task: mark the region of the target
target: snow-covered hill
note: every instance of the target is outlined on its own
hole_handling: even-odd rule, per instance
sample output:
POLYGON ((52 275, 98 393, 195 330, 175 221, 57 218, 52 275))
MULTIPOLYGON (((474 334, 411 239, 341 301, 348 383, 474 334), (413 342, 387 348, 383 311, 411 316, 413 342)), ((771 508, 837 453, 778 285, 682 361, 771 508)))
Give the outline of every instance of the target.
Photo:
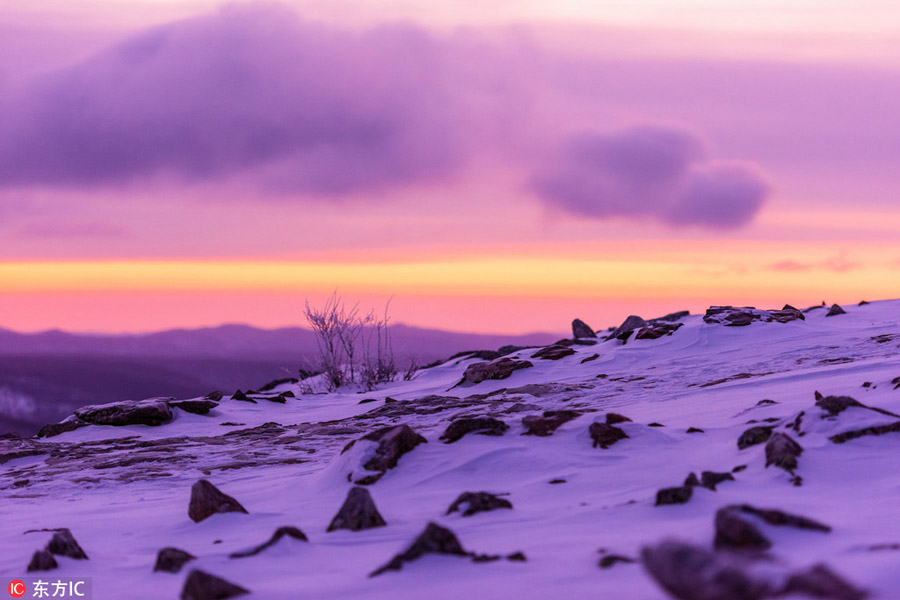
POLYGON ((1 440, 0 569, 4 576, 90 577, 97 599, 207 597, 211 574, 264 599, 467 598, 807 598, 900 598, 900 339, 900 300, 855 306, 831 317, 824 308, 795 313, 719 313, 705 322, 701 316, 685 316, 670 334, 651 340, 636 329, 627 338, 520 351, 488 363, 468 356, 422 371, 416 378, 369 393, 305 394, 309 386, 287 383, 243 401, 232 398, 183 404, 161 400, 79 412, 81 421, 138 420, 162 425, 86 425, 51 437, 1 440), (44 549, 56 528, 67 528, 89 559, 76 559, 59 552, 40 553, 38 562, 56 561, 55 570, 25 573, 36 551, 44 549), (194 557, 174 573, 154 569, 160 549, 177 548, 194 557), (369 496, 386 525, 357 530, 328 528, 347 498, 350 509, 338 522, 377 525, 369 496), (287 525, 274 545, 240 558, 287 525), (465 492, 489 492, 464 498, 453 513, 447 510, 465 492), (234 500, 219 497, 201 478, 234 500))

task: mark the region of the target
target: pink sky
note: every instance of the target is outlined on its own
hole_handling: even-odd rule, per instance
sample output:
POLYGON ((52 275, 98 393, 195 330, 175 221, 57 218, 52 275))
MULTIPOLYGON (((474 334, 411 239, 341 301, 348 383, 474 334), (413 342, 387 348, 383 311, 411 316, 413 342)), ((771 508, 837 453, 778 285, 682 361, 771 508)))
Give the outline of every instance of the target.
POLYGON ((891 2, 631 2, 485 3, 438 1, 231 3, 174 0, 12 1, 0 11, 0 220, 0 327, 133 331, 234 322, 271 326, 297 324, 303 297, 320 298, 334 289, 377 306, 394 294, 394 319, 412 324, 479 331, 563 330, 575 315, 605 327, 634 312, 644 316, 719 303, 845 302, 900 296, 900 88, 900 10, 891 2))

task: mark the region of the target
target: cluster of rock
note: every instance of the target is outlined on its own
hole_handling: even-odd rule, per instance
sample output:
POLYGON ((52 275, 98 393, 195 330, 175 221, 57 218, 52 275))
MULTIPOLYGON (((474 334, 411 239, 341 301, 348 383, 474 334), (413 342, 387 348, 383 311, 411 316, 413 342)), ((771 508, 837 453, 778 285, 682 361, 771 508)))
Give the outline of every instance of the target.
POLYGON ((785 323, 797 320, 805 320, 804 313, 787 303, 781 310, 771 310, 757 309, 753 307, 713 306, 707 309, 703 319, 706 324, 719 324, 727 326, 746 326, 755 321, 785 323))
POLYGON ((25 533, 31 533, 47 531, 53 533, 52 537, 44 548, 35 552, 27 568, 27 572, 49 571, 57 568, 58 564, 54 556, 64 556, 78 560, 87 560, 88 556, 75 539, 68 528, 57 528, 59 529, 31 530, 25 533))

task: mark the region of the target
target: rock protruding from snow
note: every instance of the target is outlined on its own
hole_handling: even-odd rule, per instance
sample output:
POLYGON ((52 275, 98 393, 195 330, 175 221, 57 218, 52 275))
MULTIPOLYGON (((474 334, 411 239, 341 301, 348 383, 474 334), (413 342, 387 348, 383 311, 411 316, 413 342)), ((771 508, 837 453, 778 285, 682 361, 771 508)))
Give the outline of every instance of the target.
POLYGON ((691 498, 693 494, 693 487, 689 485, 685 485, 676 487, 664 488, 657 491, 655 506, 687 503, 691 498))
POLYGON ((593 441, 593 447, 599 447, 603 449, 607 449, 618 441, 629 437, 623 430, 607 423, 601 422, 594 422, 589 427, 589 432, 590 436, 593 441))
POLYGON ((464 492, 451 504, 447 511, 448 515, 454 512, 459 512, 465 517, 473 515, 479 512, 484 512, 499 509, 513 509, 512 503, 505 499, 493 494, 486 492, 464 492))
POLYGON ((448 443, 456 442, 468 433, 474 433, 482 435, 497 436, 501 436, 509 427, 504 421, 490 417, 467 417, 454 420, 448 426, 440 438, 448 443))
POLYGON ((61 422, 53 424, 47 424, 40 429, 37 435, 40 438, 54 437, 63 433, 69 432, 90 425, 74 416, 69 417, 61 422))
POLYGON ((829 414, 824 416, 836 416, 849 408, 854 407, 872 411, 891 417, 900 419, 900 415, 880 408, 868 406, 848 396, 824 396, 817 393, 815 405, 829 414))
POLYGON ((755 321, 785 323, 797 320, 805 320, 803 313, 790 305, 786 305, 782 310, 764 310, 751 307, 713 306, 707 309, 703 319, 706 324, 721 324, 725 326, 746 326, 755 321))
POLYGON ((596 332, 581 319, 576 318, 572 322, 572 330, 574 339, 585 338, 596 338, 597 336, 596 332))
POLYGON ((353 482, 360 485, 369 485, 376 482, 390 469, 394 468, 402 456, 411 451, 418 445, 427 441, 424 437, 418 434, 408 425, 402 424, 382 428, 368 434, 356 441, 350 443, 342 453, 347 451, 359 442, 376 442, 377 446, 372 454, 362 466, 367 473, 354 479, 354 473, 349 476, 353 482))
POLYGON ((792 574, 778 595, 789 595, 798 594, 803 596, 833 600, 863 600, 869 595, 866 591, 856 587, 845 580, 825 565, 819 564, 807 570, 792 574))
POLYGON ((644 319, 636 315, 631 315, 625 319, 625 321, 610 334, 606 339, 618 339, 624 341, 636 330, 647 326, 649 324, 644 319))
POLYGON ((472 554, 465 551, 456 536, 452 531, 431 521, 423 531, 404 552, 398 554, 386 564, 373 572, 370 576, 375 576, 391 570, 397 571, 401 569, 404 564, 418 559, 426 554, 441 554, 467 557, 472 554))
POLYGON ((464 372, 463 381, 472 384, 477 384, 487 380, 500 380, 508 378, 517 370, 533 367, 533 363, 526 360, 516 360, 508 357, 504 357, 488 362, 481 362, 468 365, 464 372))
POLYGON ((772 544, 752 522, 741 515, 740 511, 732 507, 727 507, 718 510, 715 517, 715 535, 714 544, 717 549, 724 549, 758 551, 768 550, 772 544))
POLYGON ((248 590, 218 577, 199 570, 192 570, 186 579, 180 596, 180 600, 224 600, 249 594, 248 590))
POLYGON ((172 420, 172 413, 168 404, 169 399, 163 398, 152 398, 138 401, 125 401, 99 405, 91 405, 80 408, 75 411, 75 415, 83 421, 95 425, 119 426, 138 425, 159 426, 172 420))
POLYGON ((165 547, 158 552, 156 562, 153 570, 156 572, 160 571, 172 573, 178 573, 187 562, 196 559, 196 557, 185 551, 172 547, 165 547))
POLYGON ((531 358, 547 360, 559 360, 568 356, 575 354, 575 350, 569 346, 558 344, 547 346, 539 350, 530 356, 531 358))
POLYGON ((654 546, 644 547, 641 553, 643 565, 656 582, 673 597, 682 600, 760 600, 770 594, 770 588, 767 583, 755 579, 727 560, 721 555, 686 543, 668 540, 654 546))
POLYGON ((218 513, 239 512, 247 514, 248 512, 237 500, 230 496, 225 494, 207 480, 201 479, 194 483, 191 489, 191 496, 187 515, 195 522, 200 522, 213 515, 218 513))
POLYGON ((89 558, 75 539, 70 530, 66 528, 62 528, 55 531, 47 545, 47 550, 53 554, 70 558, 84 560, 89 558))
POLYGON ((611 412, 606 414, 605 418, 605 422, 610 425, 613 425, 625 422, 632 422, 632 420, 626 416, 616 413, 611 412))
POLYGON ((760 444, 768 441, 771 436, 774 428, 770 426, 754 426, 742 433, 737 442, 739 451, 751 446, 760 444))
POLYGON ((573 410, 557 410, 553 411, 545 411, 542 416, 534 415, 528 415, 521 420, 526 429, 523 435, 534 435, 542 437, 550 436, 559 427, 563 424, 576 418, 581 416, 581 412, 573 410))
POLYGON ((172 400, 168 401, 168 405, 173 408, 177 408, 193 414, 204 415, 208 414, 210 410, 214 409, 218 407, 218 402, 210 399, 188 399, 184 400, 172 400))
POLYGON ((328 527, 327 531, 333 531, 341 529, 356 531, 380 527, 388 525, 379 512, 370 493, 366 488, 355 486, 350 489, 344 502, 328 527))
POLYGON ((32 572, 49 571, 57 568, 58 564, 50 551, 46 549, 36 551, 33 555, 32 558, 27 567, 27 572, 32 572))
POLYGON ((792 473, 796 469, 798 464, 797 459, 802 453, 803 449, 795 440, 786 434, 778 432, 773 434, 769 439, 765 446, 766 462, 766 467, 774 465, 792 473))
POLYGON ((734 481, 735 479, 731 473, 727 472, 722 472, 702 471, 700 481, 700 486, 704 487, 713 491, 716 491, 716 486, 726 481, 734 481))
POLYGON ((831 527, 822 523, 809 518, 784 512, 776 509, 762 509, 746 504, 732 505, 727 508, 758 517, 766 523, 770 525, 791 527, 800 529, 824 532, 831 532, 831 527))
POLYGON ((278 542, 285 537, 304 542, 308 542, 307 536, 298 528, 291 526, 284 526, 278 528, 267 541, 249 550, 231 553, 229 557, 233 559, 249 557, 254 556, 273 546, 278 542))
POLYGON ((237 401, 241 401, 251 403, 257 403, 255 399, 251 398, 245 393, 239 389, 232 394, 231 399, 237 401))
POLYGON ((861 429, 849 431, 834 435, 829 438, 832 442, 839 444, 862 437, 869 436, 876 436, 888 433, 900 433, 900 421, 884 425, 868 427, 861 429))
POLYGON ((671 335, 676 331, 683 326, 683 323, 659 323, 651 322, 646 326, 639 329, 635 335, 634 339, 657 339, 664 336, 671 335))
POLYGON ((836 316, 839 315, 846 314, 846 311, 842 307, 837 304, 833 304, 829 309, 827 313, 826 312, 826 317, 836 316))

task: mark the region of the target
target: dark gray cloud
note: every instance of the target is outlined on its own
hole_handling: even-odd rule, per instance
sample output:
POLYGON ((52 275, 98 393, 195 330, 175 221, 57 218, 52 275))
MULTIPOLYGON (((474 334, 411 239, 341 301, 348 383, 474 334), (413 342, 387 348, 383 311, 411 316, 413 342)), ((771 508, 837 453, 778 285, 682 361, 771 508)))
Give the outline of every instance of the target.
POLYGON ((621 217, 639 219, 651 218, 675 226, 698 226, 719 229, 732 229, 749 223, 761 207, 769 191, 769 185, 755 168, 739 163, 706 159, 701 141, 693 133, 670 127, 642 126, 610 134, 582 133, 571 137, 532 179, 532 187, 540 199, 547 205, 575 215, 596 218, 621 217))

